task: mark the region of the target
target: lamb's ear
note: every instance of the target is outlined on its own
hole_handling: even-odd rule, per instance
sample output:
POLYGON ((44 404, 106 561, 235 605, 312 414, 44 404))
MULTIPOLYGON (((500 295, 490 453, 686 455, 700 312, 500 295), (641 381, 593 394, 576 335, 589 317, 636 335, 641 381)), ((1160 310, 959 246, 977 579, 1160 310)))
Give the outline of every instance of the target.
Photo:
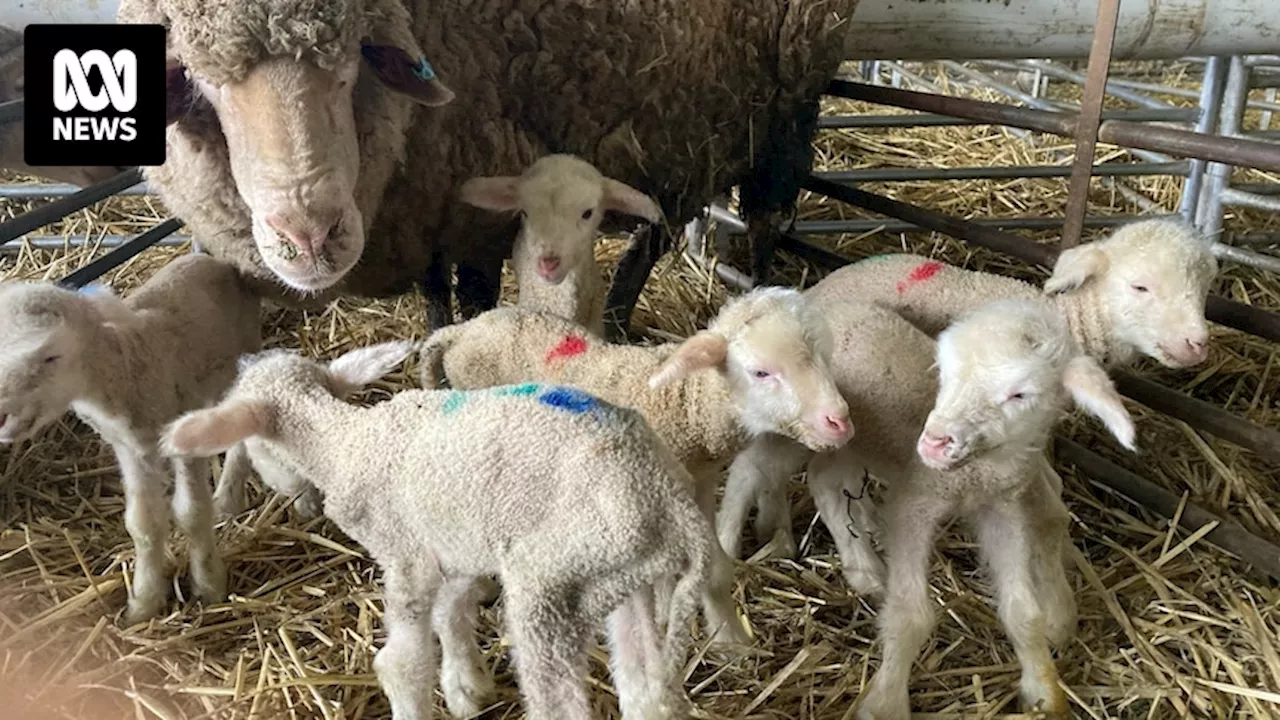
POLYGON ((366 40, 361 43, 362 56, 374 73, 383 84, 425 106, 441 106, 452 102, 456 96, 454 92, 439 80, 431 63, 424 57, 413 57, 402 48, 392 45, 378 45, 366 40))
POLYGON ((211 408, 190 412, 170 424, 165 430, 161 439, 161 450, 166 455, 174 457, 210 457, 227 450, 248 437, 265 435, 269 431, 271 422, 271 409, 266 403, 241 400, 232 400, 211 408))
POLYGON ((649 379, 650 388, 657 389, 679 380, 697 371, 723 367, 727 356, 728 341, 723 335, 707 330, 703 330, 684 341, 653 375, 649 379))
POLYGON ((474 206, 495 211, 511 211, 518 208, 518 191, 519 177, 511 176, 473 178, 463 183, 459 191, 459 196, 462 201, 474 206))
POLYGON ((1066 250, 1059 255, 1052 274, 1043 287, 1044 294, 1049 295, 1060 293, 1080 287, 1090 278, 1099 276, 1108 269, 1109 260, 1105 252, 1090 243, 1066 250))
POLYGON ((603 204, 606 209, 615 211, 642 218, 651 223, 659 223, 662 218, 662 210, 654 199, 649 196, 622 182, 609 178, 605 178, 603 204))
POLYGON ((1063 373, 1063 384, 1079 406, 1102 421, 1117 440, 1128 450, 1135 451, 1135 430, 1133 421, 1113 383, 1101 366, 1092 357, 1081 355, 1072 359, 1063 373))
POLYGON ((414 351, 416 344, 408 341, 392 341, 358 349, 347 353, 330 362, 327 367, 331 389, 337 397, 346 397, 388 373, 402 362, 414 351))

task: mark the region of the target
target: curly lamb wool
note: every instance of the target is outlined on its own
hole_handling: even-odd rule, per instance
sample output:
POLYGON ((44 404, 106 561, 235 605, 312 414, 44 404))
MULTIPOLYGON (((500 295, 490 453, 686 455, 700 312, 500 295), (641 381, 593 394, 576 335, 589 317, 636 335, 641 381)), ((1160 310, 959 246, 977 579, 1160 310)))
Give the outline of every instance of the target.
MULTIPOLYGON (((751 217, 795 203, 798 172, 808 168, 819 96, 841 62, 846 25, 858 0, 812 3, 799 0, 638 0, 626 3, 579 0, 472 3, 453 0, 403 5, 395 0, 348 1, 299 26, 285 20, 316 10, 302 0, 270 0, 262 10, 246 0, 218 3, 214 12, 190 0, 123 0, 119 17, 128 23, 158 19, 171 27, 175 53, 196 78, 215 84, 281 48, 290 48, 313 31, 328 58, 330 40, 354 53, 357 31, 330 35, 321 19, 356 16, 386 42, 421 52, 458 95, 449 105, 421 111, 372 84, 355 84, 355 123, 360 149, 359 177, 354 192, 366 230, 359 264, 326 274, 325 285, 306 294, 280 291, 282 301, 323 300, 342 294, 388 297, 422 283, 435 306, 432 325, 449 319, 438 306, 449 264, 459 265, 459 303, 483 309, 494 304, 502 260, 509 256, 517 227, 456 202, 456 188, 470 177, 514 174, 549 152, 578 154, 610 176, 656 198, 674 228, 682 225, 719 193, 743 182, 752 189, 743 213, 751 217), (219 52, 203 52, 215 36, 219 52)), ((279 281, 252 240, 251 205, 236 188, 219 122, 201 101, 171 132, 169 162, 147 173, 167 205, 208 239, 207 248, 267 282, 279 281)), ((670 240, 664 229, 632 247, 620 276, 641 280, 670 240)), ((612 294, 610 307, 627 315, 639 286, 612 294)))

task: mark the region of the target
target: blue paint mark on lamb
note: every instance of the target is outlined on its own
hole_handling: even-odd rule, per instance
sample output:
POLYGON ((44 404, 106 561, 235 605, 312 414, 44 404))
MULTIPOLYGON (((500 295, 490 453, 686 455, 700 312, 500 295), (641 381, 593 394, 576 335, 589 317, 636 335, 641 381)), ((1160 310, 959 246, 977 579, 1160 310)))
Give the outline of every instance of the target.
POLYGON ((578 414, 581 414, 600 407, 599 401, 593 396, 578 389, 565 387, 553 387, 537 398, 543 404, 578 414))

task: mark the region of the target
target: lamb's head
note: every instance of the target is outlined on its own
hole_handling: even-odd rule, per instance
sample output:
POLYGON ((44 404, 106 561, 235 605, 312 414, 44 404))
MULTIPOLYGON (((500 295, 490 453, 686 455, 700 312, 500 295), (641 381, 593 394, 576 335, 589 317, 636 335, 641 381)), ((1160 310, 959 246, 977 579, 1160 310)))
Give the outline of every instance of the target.
POLYGON ((245 442, 251 458, 258 464, 257 457, 266 452, 276 464, 283 460, 261 442, 274 440, 278 429, 276 421, 281 407, 298 399, 316 395, 344 399, 360 388, 383 376, 400 363, 414 350, 414 343, 395 341, 353 350, 326 364, 305 357, 289 350, 273 349, 242 356, 236 381, 221 401, 213 407, 187 413, 164 430, 161 448, 170 456, 205 457, 224 452, 240 442, 245 442))
POLYGON ((767 432, 786 436, 816 451, 832 450, 846 444, 854 433, 847 404, 834 382, 829 365, 833 341, 826 321, 801 293, 791 288, 769 287, 757 289, 726 303, 707 330, 699 332, 680 345, 650 380, 650 387, 660 387, 697 370, 713 369, 725 375, 740 419, 747 431, 753 435, 767 432))
MULTIPOLYGON (((36 175, 51 180, 69 183, 83 187, 110 178, 125 168, 106 166, 40 166, 36 167, 28 166, 24 160, 24 121, 19 119, 0 126, 0 168, 36 175)), ((0 25, 0 104, 21 98, 25 96, 24 78, 24 46, 22 33, 0 25)))
POLYGON ((384 91, 430 106, 450 103, 454 94, 440 82, 411 34, 412 22, 404 8, 395 2, 290 0, 124 0, 120 16, 170 25, 169 119, 180 120, 192 103, 207 101, 213 107, 226 142, 231 172, 239 195, 249 210, 254 240, 266 266, 286 285, 304 292, 317 292, 335 284, 358 262, 364 247, 364 219, 356 202, 356 183, 361 170, 355 107, 384 91))
POLYGON ((661 209, 652 198, 621 182, 604 176, 590 163, 572 155, 554 154, 539 159, 520 176, 507 176, 474 178, 464 183, 459 192, 463 201, 475 206, 498 211, 517 211, 521 217, 521 227, 515 249, 516 257, 529 266, 535 266, 539 276, 548 283, 557 284, 571 271, 591 261, 597 232, 607 210, 640 217, 654 224, 661 219, 661 209))
POLYGON ((95 349, 88 345, 95 336, 91 330, 120 312, 115 306, 121 302, 104 289, 79 294, 47 282, 0 282, 0 443, 10 443, 33 435, 65 413, 73 401, 88 390, 82 360, 95 349))
POLYGON ((979 456, 992 459, 1021 457, 1044 449, 1053 426, 1069 398, 1100 419, 1127 449, 1134 449, 1134 425, 1114 387, 1100 365, 1078 348, 1063 317, 1049 304, 1035 300, 1008 300, 988 303, 960 317, 938 336, 936 352, 940 380, 936 401, 917 443, 917 452, 928 466, 941 470, 954 469, 979 456))
POLYGON ((1045 293, 1095 292, 1109 315, 1111 342, 1123 354, 1142 353, 1169 367, 1190 367, 1207 359, 1209 333, 1204 314, 1209 287, 1218 269, 1209 241, 1189 226, 1179 221, 1152 219, 1124 225, 1106 239, 1069 249, 1059 256, 1052 277, 1044 284, 1045 293))

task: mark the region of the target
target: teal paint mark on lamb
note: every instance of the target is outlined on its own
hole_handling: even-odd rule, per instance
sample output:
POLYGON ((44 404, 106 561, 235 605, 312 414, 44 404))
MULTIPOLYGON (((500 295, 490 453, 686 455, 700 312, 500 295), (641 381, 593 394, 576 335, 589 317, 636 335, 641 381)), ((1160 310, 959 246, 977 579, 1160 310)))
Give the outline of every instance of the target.
POLYGON ((456 412, 465 402, 465 394, 460 391, 452 391, 445 400, 441 407, 441 412, 446 415, 456 412))
POLYGON ((527 396, 535 394, 539 391, 540 385, 533 383, 524 383, 526 384, 502 386, 494 389, 493 394, 499 396, 527 396))
POLYGON ((870 256, 862 259, 853 264, 860 264, 886 260, 894 256, 891 254, 877 254, 879 255, 870 256))

